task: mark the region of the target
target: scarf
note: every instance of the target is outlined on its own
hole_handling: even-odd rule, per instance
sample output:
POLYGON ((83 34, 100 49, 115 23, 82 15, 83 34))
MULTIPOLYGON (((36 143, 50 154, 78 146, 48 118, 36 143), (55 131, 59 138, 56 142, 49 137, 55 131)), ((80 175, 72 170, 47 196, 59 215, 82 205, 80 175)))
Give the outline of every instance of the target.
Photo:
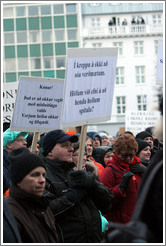
POLYGON ((114 162, 122 166, 127 169, 129 169, 129 166, 135 164, 135 163, 139 163, 140 164, 141 163, 139 158, 136 156, 135 155, 132 162, 128 162, 121 159, 114 153, 113 158, 114 162))

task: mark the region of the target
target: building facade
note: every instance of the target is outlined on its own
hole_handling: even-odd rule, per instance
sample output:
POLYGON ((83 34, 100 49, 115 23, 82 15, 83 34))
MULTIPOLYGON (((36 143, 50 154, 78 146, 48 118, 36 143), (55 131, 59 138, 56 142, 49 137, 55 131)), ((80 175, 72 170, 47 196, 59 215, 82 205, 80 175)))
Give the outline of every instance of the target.
POLYGON ((20 75, 29 76, 61 78, 65 78, 66 56, 66 50, 70 47, 80 47, 80 37, 79 32, 80 28, 79 23, 79 5, 75 3, 61 3, 57 4, 54 2, 49 3, 45 2, 44 4, 40 2, 27 4, 26 2, 17 4, 13 2, 3 5, 3 14, 4 62, 4 82, 14 82, 18 81, 20 75))
POLYGON ((157 84, 157 62, 158 46, 159 42, 163 40, 163 3, 122 3, 118 2, 102 3, 98 2, 96 3, 82 3, 82 34, 83 46, 88 48, 93 47, 118 47, 118 55, 114 93, 111 119, 109 122, 105 122, 95 125, 90 125, 89 130, 95 130, 97 131, 106 130, 109 134, 114 135, 118 132, 118 128, 125 128, 125 115, 128 110, 133 111, 154 111, 154 106, 158 101, 158 95, 160 92, 162 86, 157 84))
POLYGON ((135 3, 111 2, 72 2, 56 2, 52 2, 16 3, 12 2, 3 4, 3 83, 18 82, 20 75, 29 76, 60 78, 65 78, 66 58, 67 48, 74 47, 92 48, 105 47, 118 47, 118 58, 111 120, 110 121, 88 126, 90 130, 106 130, 109 134, 114 136, 119 130, 125 126, 125 116, 127 111, 147 110, 148 111, 152 110, 157 101, 162 85, 157 85, 157 62, 158 46, 159 42, 163 40, 163 32, 164 28, 163 17, 163 13, 164 3, 160 1, 152 3, 142 2, 135 3))

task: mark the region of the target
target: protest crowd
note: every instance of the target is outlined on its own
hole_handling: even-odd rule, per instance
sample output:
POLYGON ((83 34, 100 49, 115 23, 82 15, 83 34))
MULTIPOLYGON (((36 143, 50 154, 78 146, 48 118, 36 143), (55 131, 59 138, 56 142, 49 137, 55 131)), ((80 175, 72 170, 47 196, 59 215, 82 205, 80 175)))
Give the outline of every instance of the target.
MULTIPOLYGON (((85 146, 82 147, 80 140, 80 133, 76 132, 74 134, 60 129, 55 129, 40 135, 41 136, 32 152, 33 133, 29 132, 10 131, 10 125, 3 133, 3 243, 98 243, 131 242, 126 229, 133 230, 126 226, 136 222, 135 215, 136 210, 139 206, 139 198, 141 197, 149 177, 153 176, 153 179, 148 188, 148 192, 146 196, 146 200, 142 208, 139 219, 148 231, 144 239, 140 232, 141 228, 136 228, 137 237, 135 242, 163 243, 163 166, 161 163, 163 160, 163 150, 162 125, 155 125, 157 126, 147 128, 135 135, 128 131, 116 134, 116 137, 112 138, 105 132, 86 132, 85 146), (79 151, 83 151, 83 165, 79 169, 79 151), (117 234, 121 231, 115 228, 120 228, 124 229, 123 234, 117 234), (159 165, 158 172, 154 173, 154 169, 159 165), (123 241, 125 234, 127 239, 129 241, 123 241), (119 227, 115 227, 118 223, 119 227)), ((160 112, 162 123, 163 109, 163 102, 161 101, 158 108, 160 112)))

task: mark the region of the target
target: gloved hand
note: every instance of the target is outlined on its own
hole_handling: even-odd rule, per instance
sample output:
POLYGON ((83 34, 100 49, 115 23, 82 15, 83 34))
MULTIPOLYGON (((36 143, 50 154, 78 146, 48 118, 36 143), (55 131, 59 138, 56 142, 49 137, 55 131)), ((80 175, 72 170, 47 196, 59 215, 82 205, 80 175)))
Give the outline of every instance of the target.
POLYGON ((86 171, 90 172, 97 177, 98 177, 98 166, 96 166, 92 160, 87 160, 86 163, 85 168, 86 166, 86 171))
POLYGON ((94 178, 92 174, 88 172, 81 170, 77 170, 79 171, 71 171, 69 175, 70 175, 70 187, 73 188, 81 188, 88 189, 93 187, 94 183, 94 178))
POLYGON ((131 172, 127 172, 123 174, 122 180, 120 184, 119 185, 120 190, 123 192, 128 184, 129 184, 130 180, 133 176, 134 174, 131 172))
POLYGON ((77 202, 83 199, 87 194, 85 189, 71 188, 70 188, 65 192, 67 193, 64 193, 70 201, 75 202, 77 202))
POLYGON ((138 173, 144 173, 147 169, 147 167, 141 164, 137 163, 136 163, 132 165, 130 165, 130 171, 135 174, 138 173))

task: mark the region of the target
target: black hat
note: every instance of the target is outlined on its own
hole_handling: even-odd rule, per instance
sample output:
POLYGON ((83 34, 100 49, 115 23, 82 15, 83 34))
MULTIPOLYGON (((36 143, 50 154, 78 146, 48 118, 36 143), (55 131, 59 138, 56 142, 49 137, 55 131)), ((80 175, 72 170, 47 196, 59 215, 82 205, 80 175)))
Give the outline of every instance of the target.
POLYGON ((78 141, 79 139, 77 135, 69 135, 64 132, 65 131, 59 130, 55 130, 48 132, 43 138, 42 144, 43 152, 43 156, 47 156, 48 154, 54 147, 57 143, 61 143, 64 142, 69 141, 73 143, 78 141))
POLYGON ((12 184, 16 184, 20 182, 24 177, 34 169, 37 167, 42 167, 46 169, 44 161, 42 160, 40 156, 29 151, 29 149, 25 147, 17 149, 11 151, 9 154, 9 159, 11 163, 9 170, 9 176, 11 180, 12 184))
POLYGON ((151 133, 146 131, 141 131, 143 132, 140 132, 134 137, 138 139, 138 138, 143 140, 147 137, 152 137, 153 138, 151 133))
POLYGON ((30 133, 26 139, 27 143, 27 146, 25 147, 29 148, 32 144, 33 139, 33 135, 31 134, 30 133))
POLYGON ((146 141, 141 140, 143 139, 136 139, 138 146, 138 150, 136 154, 138 156, 139 153, 147 146, 151 147, 149 143, 146 141))
POLYGON ((96 136, 99 140, 100 142, 100 146, 102 142, 101 137, 99 133, 97 133, 93 135, 93 140, 94 140, 96 136))

